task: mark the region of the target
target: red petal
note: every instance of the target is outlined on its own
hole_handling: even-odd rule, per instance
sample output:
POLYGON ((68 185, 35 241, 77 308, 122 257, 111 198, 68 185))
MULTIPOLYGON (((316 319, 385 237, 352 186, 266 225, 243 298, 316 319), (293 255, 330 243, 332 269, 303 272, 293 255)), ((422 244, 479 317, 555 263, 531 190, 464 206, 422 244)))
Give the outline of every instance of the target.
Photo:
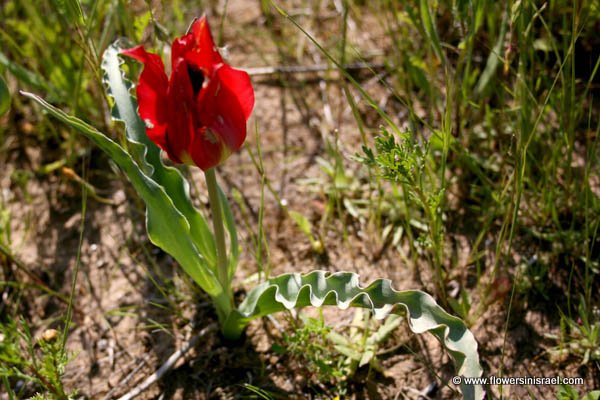
POLYGON ((214 43, 206 17, 204 16, 195 20, 190 29, 191 33, 178 38, 173 42, 172 51, 172 63, 175 64, 179 59, 183 58, 197 70, 202 70, 208 82, 212 78, 217 67, 221 65, 223 61, 214 43))
POLYGON ((174 39, 171 50, 171 62, 174 66, 180 59, 184 58, 185 54, 189 52, 194 46, 194 40, 191 34, 190 34, 174 39))
POLYGON ((217 74, 222 86, 228 88, 230 92, 236 96, 243 113, 246 120, 248 119, 253 109, 255 100, 253 88, 248 74, 244 71, 235 69, 226 64, 218 70, 217 74))
POLYGON ((139 80, 136 90, 140 116, 146 125, 146 131, 149 138, 166 152, 168 147, 166 138, 167 120, 167 93, 168 81, 162 60, 158 55, 146 52, 143 46, 138 46, 131 49, 122 50, 121 54, 131 57, 143 63, 144 67, 139 80))
POLYGON ((204 171, 214 167, 224 160, 229 153, 224 147, 224 145, 213 133, 206 129, 198 129, 190 146, 190 155, 195 164, 204 171))
POLYGON ((229 152, 237 151, 242 145, 246 136, 246 123, 254 105, 254 92, 248 74, 242 71, 236 70, 225 64, 216 72, 216 85, 209 89, 201 101, 201 117, 213 132, 218 135, 228 148, 229 152))
POLYGON ((212 63, 216 64, 224 62, 223 61, 213 40, 209 25, 205 15, 195 21, 192 25, 191 34, 193 35, 195 42, 197 51, 206 56, 210 56, 212 63))
POLYGON ((170 156, 174 161, 183 160, 186 158, 186 152, 189 156, 189 147, 193 140, 196 130, 201 126, 195 105, 194 99, 194 95, 187 69, 187 63, 183 58, 174 64, 169 84, 167 98, 168 132, 168 152, 170 156))

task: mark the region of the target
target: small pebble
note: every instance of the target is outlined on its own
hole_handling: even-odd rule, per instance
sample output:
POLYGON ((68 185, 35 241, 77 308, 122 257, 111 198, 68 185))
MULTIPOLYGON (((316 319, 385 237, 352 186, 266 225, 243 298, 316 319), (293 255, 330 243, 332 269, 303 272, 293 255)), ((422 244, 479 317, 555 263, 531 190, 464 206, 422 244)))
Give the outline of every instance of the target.
POLYGON ((58 338, 59 334, 59 332, 55 329, 48 329, 44 331, 41 336, 41 339, 47 342, 49 342, 53 341, 58 338))

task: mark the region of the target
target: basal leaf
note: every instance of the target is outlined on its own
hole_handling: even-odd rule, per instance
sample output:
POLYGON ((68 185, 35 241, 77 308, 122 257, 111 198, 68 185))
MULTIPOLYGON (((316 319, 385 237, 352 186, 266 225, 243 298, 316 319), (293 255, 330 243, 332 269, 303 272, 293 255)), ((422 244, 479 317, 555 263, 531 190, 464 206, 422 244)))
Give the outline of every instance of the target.
POLYGON ((205 219, 193 205, 190 198, 188 183, 176 168, 165 166, 162 162, 159 148, 147 137, 145 126, 137 111, 137 102, 132 96, 130 91, 133 85, 123 74, 121 67, 123 63, 119 56, 120 48, 118 41, 108 47, 103 56, 102 67, 104 74, 104 80, 109 94, 113 99, 112 115, 114 119, 125 123, 127 138, 130 144, 131 150, 143 171, 162 187, 189 224, 192 239, 214 272, 216 268, 216 249, 213 235, 205 219))
POLYGON ((174 257, 183 268, 205 292, 218 301, 222 297, 224 292, 215 275, 208 266, 206 261, 198 251, 194 242, 191 238, 190 226, 186 219, 175 205, 162 186, 158 184, 144 172, 133 159, 122 147, 94 128, 77 118, 70 116, 48 103, 38 96, 30 93, 21 92, 26 96, 37 102, 52 115, 61 121, 75 129, 91 140, 105 152, 126 174, 136 190, 145 202, 147 209, 146 222, 148 234, 152 242, 174 257))
MULTIPOLYGON (((461 320, 449 314, 440 307, 430 295, 418 290, 397 291, 392 288, 390 280, 380 279, 363 288, 359 284, 359 276, 353 273, 343 272, 329 274, 323 271, 314 271, 307 274, 294 273, 286 274, 270 279, 253 289, 239 307, 230 316, 225 325, 224 334, 233 337, 238 336, 250 320, 273 313, 298 307, 334 305, 342 309, 350 307, 359 307, 371 309, 376 318, 383 318, 391 313, 406 312, 410 329, 415 333, 429 332, 436 336, 448 351, 456 365, 458 375, 470 377, 480 377, 482 372, 477 351, 477 343, 473 335, 461 320)), ((481 399, 483 395, 482 387, 462 384, 461 389, 466 399, 481 399)))

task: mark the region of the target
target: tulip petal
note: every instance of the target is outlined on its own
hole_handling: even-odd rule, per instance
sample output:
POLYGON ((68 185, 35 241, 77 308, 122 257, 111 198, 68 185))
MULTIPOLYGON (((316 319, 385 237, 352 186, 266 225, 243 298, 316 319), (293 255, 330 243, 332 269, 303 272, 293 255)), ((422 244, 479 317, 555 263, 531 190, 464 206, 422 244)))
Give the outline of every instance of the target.
POLYGON ((167 124, 167 97, 168 79, 166 75, 162 59, 156 54, 148 53, 141 45, 130 49, 122 50, 121 54, 134 58, 144 64, 144 68, 140 76, 139 82, 136 88, 137 98, 139 106, 139 113, 146 126, 146 131, 149 138, 166 152, 168 147, 166 136, 167 124))
POLYGON ((231 93, 232 93, 238 98, 239 104, 246 120, 248 119, 253 109, 255 100, 254 95, 254 91, 248 74, 244 71, 235 69, 226 64, 218 70, 217 75, 223 87, 227 87, 231 93))
POLYGON ((224 144, 216 134, 209 129, 205 128, 201 128, 196 131, 190 147, 190 156, 194 163, 200 168, 205 171, 219 164, 229 156, 229 152, 224 144))
POLYGON ((189 147, 192 142, 196 130, 201 124, 198 113, 194 106, 194 94, 192 85, 188 72, 188 67, 187 62, 181 58, 174 64, 167 92, 168 138, 168 148, 167 153, 172 160, 178 162, 186 162, 185 158, 189 151, 189 147))
POLYGON ((242 71, 236 70, 225 64, 216 72, 216 80, 217 82, 213 97, 209 91, 202 101, 205 108, 205 113, 211 117, 207 124, 223 141, 230 152, 237 151, 242 145, 246 136, 246 123, 254 105, 254 94, 248 74, 242 71))
POLYGON ((193 23, 191 31, 195 41, 195 51, 202 54, 205 57, 210 57, 212 64, 218 64, 223 62, 221 55, 220 55, 212 37, 209 25, 205 15, 204 15, 193 23))
MULTIPOLYGON (((175 65, 182 59, 183 59, 188 52, 193 49, 194 45, 194 40, 191 34, 190 34, 174 39, 171 49, 171 65, 175 65)), ((173 74, 173 71, 170 73, 173 74)))
POLYGON ((214 75, 217 67, 223 64, 223 60, 215 44, 211 34, 208 22, 205 16, 195 20, 191 27, 191 33, 176 39, 173 44, 172 51, 172 62, 174 66, 182 57, 196 70, 202 71, 206 80, 206 87, 214 75))

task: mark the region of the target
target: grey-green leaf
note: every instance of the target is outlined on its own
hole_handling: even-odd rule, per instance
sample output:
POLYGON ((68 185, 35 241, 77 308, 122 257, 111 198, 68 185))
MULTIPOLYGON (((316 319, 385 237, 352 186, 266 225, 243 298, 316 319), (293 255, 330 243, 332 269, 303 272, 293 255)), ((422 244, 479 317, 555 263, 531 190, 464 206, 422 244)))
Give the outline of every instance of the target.
MULTIPOLYGON (((359 307, 371 309, 376 318, 382 318, 391 313, 406 312, 410 329, 415 333, 429 332, 436 336, 448 351, 456 365, 458 375, 470 377, 479 377, 482 373, 475 338, 460 319, 449 314, 440 307, 430 295, 418 290, 397 291, 392 288, 389 280, 379 279, 364 288, 360 286, 358 275, 347 272, 329 273, 322 271, 314 271, 306 274, 294 273, 286 274, 270 279, 253 289, 236 311, 231 314, 224 328, 224 334, 233 337, 237 336, 252 319, 296 307, 334 305, 342 309, 350 307, 359 307)), ((466 399, 483 399, 482 386, 462 384, 461 389, 466 399)))
POLYGON ((38 96, 27 92, 21 93, 37 102, 52 115, 61 121, 75 129, 99 146, 125 173, 145 203, 147 208, 146 222, 148 234, 153 243, 173 256, 192 279, 205 291, 215 299, 222 297, 224 292, 215 275, 202 256, 198 251, 194 242, 191 238, 190 226, 187 220, 175 206, 163 187, 158 184, 140 169, 131 156, 119 145, 93 127, 77 118, 67 115, 38 96))
POLYGON ((104 54, 101 67, 104 73, 104 81, 108 93, 114 100, 112 111, 113 119, 124 122, 131 151, 142 170, 161 186, 162 186, 179 211, 186 219, 190 227, 191 237, 197 247, 212 269, 216 270, 216 249, 213 235, 205 219, 193 205, 190 198, 188 183, 176 168, 164 166, 160 156, 160 149, 146 136, 146 128, 137 111, 137 103, 130 93, 133 84, 123 74, 121 67, 123 63, 119 55, 121 48, 118 41, 107 48, 104 54))

